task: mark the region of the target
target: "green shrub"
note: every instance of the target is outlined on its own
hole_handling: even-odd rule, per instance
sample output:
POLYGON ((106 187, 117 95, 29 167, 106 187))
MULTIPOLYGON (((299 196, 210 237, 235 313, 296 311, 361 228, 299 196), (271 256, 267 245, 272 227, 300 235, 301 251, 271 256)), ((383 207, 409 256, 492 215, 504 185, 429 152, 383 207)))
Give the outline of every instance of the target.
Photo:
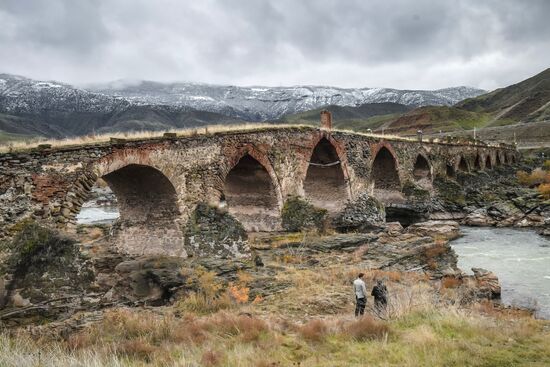
POLYGON ((447 179, 441 176, 437 176, 434 181, 434 185, 438 192, 438 195, 443 201, 446 206, 452 206, 463 207, 466 203, 464 192, 463 188, 459 185, 456 181, 447 179))
POLYGON ((318 231, 322 231, 324 227, 327 215, 327 210, 315 207, 308 202, 298 197, 290 197, 285 203, 282 210, 282 225, 285 230, 295 232, 310 229, 317 229, 318 231))
POLYGON ((422 200, 428 199, 430 195, 429 191, 426 190, 420 187, 414 183, 410 181, 406 181, 403 186, 402 190, 405 195, 413 199, 422 200))

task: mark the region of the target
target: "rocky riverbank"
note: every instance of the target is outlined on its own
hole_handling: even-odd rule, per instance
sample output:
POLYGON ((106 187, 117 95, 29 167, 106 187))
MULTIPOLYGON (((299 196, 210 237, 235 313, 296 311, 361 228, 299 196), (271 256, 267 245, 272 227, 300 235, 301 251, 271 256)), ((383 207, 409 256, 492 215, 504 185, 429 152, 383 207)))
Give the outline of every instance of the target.
MULTIPOLYGON (((205 273, 212 277, 209 282, 220 285, 216 292, 221 294, 246 274, 246 297, 251 300, 260 298, 264 310, 276 309, 281 296, 294 291, 297 280, 291 276, 299 272, 321 272, 332 268, 339 286, 332 294, 333 300, 324 307, 316 307, 313 315, 331 314, 346 309, 354 301, 349 296, 349 283, 357 271, 364 271, 386 281, 390 288, 399 286, 400 279, 415 274, 421 282, 429 284, 435 298, 439 297, 441 290, 451 288, 460 293, 460 302, 472 303, 480 299, 493 299, 498 297, 498 281, 493 274, 481 270, 467 278, 457 266, 457 257, 447 242, 459 235, 459 224, 452 221, 433 221, 412 225, 405 229, 398 223, 389 223, 377 232, 321 235, 315 232, 307 232, 252 235, 249 241, 253 257, 239 261, 209 257, 187 258, 160 256, 131 256, 118 252, 103 238, 78 241, 32 224, 27 225, 4 252, 3 282, 1 292, 4 307, 0 314, 3 324, 12 327, 27 327, 53 321, 51 327, 66 334, 87 324, 88 315, 92 320, 107 309, 124 305, 133 307, 168 306, 180 303, 212 286, 204 283, 205 273)), ((312 294, 307 302, 325 304, 326 293, 312 294)), ((38 328, 50 330, 48 326, 38 328)), ((311 290, 303 290, 306 295, 311 290)))
POLYGON ((456 179, 436 178, 434 182, 435 194, 427 204, 430 219, 439 220, 454 219, 467 226, 489 226, 527 228, 535 228, 542 234, 550 235, 550 200, 546 199, 535 189, 523 186, 518 181, 517 172, 521 170, 530 171, 540 165, 540 161, 531 161, 511 166, 499 166, 489 170, 472 173, 459 172, 456 179))

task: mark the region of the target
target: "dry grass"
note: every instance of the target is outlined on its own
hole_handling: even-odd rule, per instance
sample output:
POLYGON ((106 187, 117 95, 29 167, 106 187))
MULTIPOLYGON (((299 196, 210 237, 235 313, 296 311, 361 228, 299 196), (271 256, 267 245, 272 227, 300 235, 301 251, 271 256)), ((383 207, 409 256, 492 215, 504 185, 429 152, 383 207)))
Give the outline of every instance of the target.
POLYGON ((530 174, 524 171, 519 171, 516 173, 519 183, 525 186, 538 189, 537 190, 544 199, 550 199, 550 160, 544 161, 543 168, 538 168, 532 171, 530 174))
POLYGON ((368 340, 377 339, 387 338, 390 331, 389 327, 386 323, 376 320, 370 315, 367 315, 345 326, 343 330, 344 330, 345 334, 358 341, 364 341, 368 340))
POLYGON ((541 168, 536 168, 538 169, 533 170, 530 174, 524 171, 519 171, 516 173, 519 183, 525 186, 534 187, 541 184, 546 183, 550 183, 550 173, 546 171, 541 168))
POLYGON ((441 282, 441 287, 445 289, 454 288, 456 288, 462 284, 462 283, 459 278, 453 277, 444 277, 441 282))
MULTIPOLYGON (((289 266, 276 276, 277 280, 288 282, 292 285, 280 293, 266 296, 263 302, 256 304, 250 301, 239 303, 232 299, 227 285, 222 286, 209 272, 199 269, 197 278, 193 279, 201 288, 200 296, 227 295, 230 308, 215 312, 213 308, 207 313, 186 304, 148 310, 123 308, 106 311, 103 320, 73 335, 66 341, 35 341, 25 336, 0 334, 0 366, 205 366, 316 366, 447 366, 549 365, 550 361, 550 324, 529 318, 524 314, 502 312, 487 301, 466 309, 460 305, 460 288, 449 287, 443 292, 422 274, 371 270, 352 265, 323 267, 322 271, 315 269, 299 269, 289 266), (370 287, 374 279, 385 278, 389 293, 388 309, 381 316, 372 310, 372 297, 368 301, 367 315, 359 320, 353 317, 353 299, 351 293, 351 281, 362 271, 370 287)), ((231 285, 240 289, 248 287, 251 275, 242 271, 231 285)))
MULTIPOLYGON (((83 136, 73 137, 61 139, 34 138, 21 141, 13 141, 6 144, 0 144, 0 153, 23 151, 36 148, 40 145, 50 146, 54 148, 75 146, 92 145, 106 143, 112 139, 122 139, 132 141, 154 139, 162 138, 165 133, 176 134, 176 137, 187 137, 237 131, 251 131, 265 129, 307 128, 312 129, 312 125, 296 124, 279 124, 257 123, 243 123, 245 124, 225 125, 210 125, 203 127, 180 129, 173 129, 157 131, 117 132, 101 134, 91 134, 83 136)), ((351 130, 342 129, 333 129, 333 131, 365 136, 377 139, 381 139, 397 141, 416 141, 416 137, 406 137, 393 134, 383 134, 359 132, 351 130)), ((498 146, 498 144, 485 143, 489 146, 498 146)), ((433 143, 441 143, 439 139, 434 139, 433 143)), ((450 145, 462 145, 458 142, 450 145)))
POLYGON ((537 189, 542 196, 546 199, 550 199, 550 183, 545 183, 547 184, 543 184, 539 185, 537 189))
POLYGON ((328 333, 328 327, 324 321, 320 319, 311 320, 302 326, 298 328, 298 331, 301 337, 302 337, 306 340, 314 342, 319 342, 325 339, 328 333))
POLYGON ((201 364, 208 367, 211 366, 216 366, 220 365, 221 362, 223 357, 222 353, 218 351, 209 350, 204 352, 201 358, 201 364))
POLYGON ((357 366, 365 365, 380 366, 394 365, 405 366, 473 365, 477 366, 524 365, 542 366, 550 364, 550 332, 543 330, 546 323, 517 315, 496 317, 449 304, 442 308, 435 302, 428 286, 420 285, 406 287, 407 291, 394 292, 392 303, 395 307, 387 321, 381 321, 369 315, 359 319, 346 315, 338 315, 324 319, 314 318, 300 326, 295 326, 288 318, 258 317, 239 314, 235 311, 218 313, 206 316, 184 315, 179 317, 168 308, 151 311, 126 308, 108 311, 102 321, 74 335, 66 342, 32 340, 23 334, 10 336, 0 333, 0 366, 17 366, 209 366, 332 366, 336 365, 357 366))
POLYGON ((439 242, 433 243, 435 244, 431 246, 426 248, 423 252, 426 259, 434 259, 446 253, 447 251, 446 245, 447 241, 443 242, 439 242))
POLYGON ((11 142, 6 145, 0 145, 0 153, 5 152, 26 150, 38 147, 40 145, 51 145, 51 147, 62 147, 88 145, 100 144, 109 142, 111 138, 129 140, 145 140, 149 139, 162 138, 165 133, 176 134, 177 137, 189 137, 193 136, 246 130, 279 129, 295 127, 308 127, 305 125, 278 125, 263 123, 246 123, 248 124, 225 125, 210 125, 205 127, 182 129, 173 129, 161 131, 118 132, 102 134, 93 134, 62 139, 31 139, 23 141, 11 142))

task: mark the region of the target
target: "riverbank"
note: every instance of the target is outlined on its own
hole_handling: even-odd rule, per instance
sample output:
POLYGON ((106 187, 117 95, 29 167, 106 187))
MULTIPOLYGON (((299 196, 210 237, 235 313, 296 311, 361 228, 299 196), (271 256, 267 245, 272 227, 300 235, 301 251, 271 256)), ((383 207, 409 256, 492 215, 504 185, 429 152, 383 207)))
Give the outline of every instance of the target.
POLYGON ((285 233, 253 236, 249 239, 253 256, 250 260, 182 259, 156 256, 131 258, 108 249, 100 238, 83 230, 78 253, 70 252, 70 242, 45 241, 56 246, 55 261, 46 257, 52 250, 35 248, 36 254, 22 262, 28 266, 11 294, 12 307, 2 310, 0 317, 5 328, 0 338, 0 366, 42 365, 207 366, 283 366, 297 364, 302 366, 365 365, 515 365, 523 362, 543 365, 550 362, 550 323, 534 319, 529 312, 502 307, 493 301, 495 287, 494 278, 486 274, 482 278, 463 277, 448 241, 458 236, 458 223, 427 222, 404 229, 397 224, 388 224, 382 232, 345 234, 285 233), (366 318, 356 320, 353 316, 354 302, 350 284, 359 272, 364 272, 369 290, 376 279, 384 280, 389 292, 389 306, 384 312, 376 312, 369 296, 366 318))
POLYGON ((547 265, 550 260, 550 239, 540 236, 532 229, 501 228, 483 227, 461 227, 462 237, 451 242, 453 249, 458 254, 458 267, 467 272, 473 267, 478 267, 489 269, 498 276, 502 289, 502 302, 506 305, 521 307, 534 310, 537 316, 548 319, 550 318, 550 272, 547 265))

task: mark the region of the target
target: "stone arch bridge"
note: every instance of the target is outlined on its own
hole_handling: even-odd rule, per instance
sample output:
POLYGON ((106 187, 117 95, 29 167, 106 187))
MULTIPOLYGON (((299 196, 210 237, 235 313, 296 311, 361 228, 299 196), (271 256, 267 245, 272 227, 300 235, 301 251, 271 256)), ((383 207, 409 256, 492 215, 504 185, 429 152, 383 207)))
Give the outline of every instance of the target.
POLYGON ((378 137, 311 127, 273 127, 184 137, 166 136, 153 139, 125 141, 117 140, 102 144, 38 149, 22 152, 0 154, 0 237, 8 237, 15 226, 27 217, 64 229, 75 228, 77 214, 97 179, 102 177, 116 194, 120 212, 117 239, 129 253, 162 253, 186 257, 182 228, 188 221, 198 203, 223 206, 250 231, 271 231, 281 229, 280 213, 286 199, 293 196, 302 197, 333 215, 366 191, 387 204, 405 200, 401 189, 410 182, 431 191, 433 178, 440 175, 452 178, 460 171, 484 170, 514 162, 519 156, 513 146, 453 141, 439 142, 378 137))

